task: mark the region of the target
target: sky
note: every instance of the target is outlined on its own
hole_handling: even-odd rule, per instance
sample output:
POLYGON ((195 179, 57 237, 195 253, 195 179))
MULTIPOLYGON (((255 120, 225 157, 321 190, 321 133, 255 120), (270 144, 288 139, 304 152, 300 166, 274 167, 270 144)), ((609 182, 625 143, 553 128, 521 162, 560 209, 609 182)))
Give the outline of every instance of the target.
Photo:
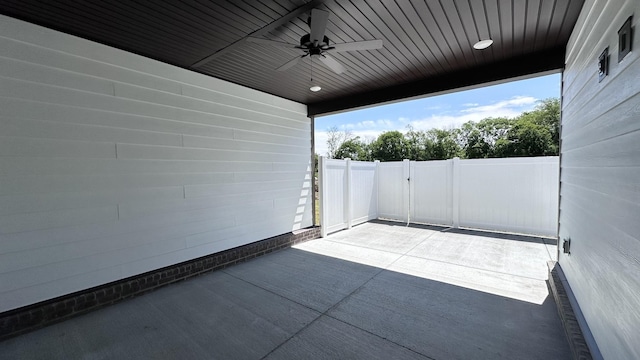
POLYGON ((381 132, 396 130, 406 132, 408 124, 416 130, 445 129, 455 128, 468 121, 478 121, 488 117, 516 117, 523 112, 530 111, 536 106, 537 101, 552 97, 560 98, 560 74, 553 74, 470 90, 412 100, 320 117, 315 118, 315 141, 316 153, 324 156, 327 152, 326 140, 327 136, 326 130, 334 126, 341 130, 346 130, 366 141, 374 140, 381 132))

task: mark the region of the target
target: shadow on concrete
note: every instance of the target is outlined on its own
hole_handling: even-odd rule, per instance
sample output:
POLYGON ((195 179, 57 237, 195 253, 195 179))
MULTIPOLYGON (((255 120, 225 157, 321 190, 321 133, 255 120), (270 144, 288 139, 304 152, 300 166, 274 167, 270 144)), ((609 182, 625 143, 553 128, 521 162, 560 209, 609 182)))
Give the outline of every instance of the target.
POLYGON ((549 297, 540 305, 332 257, 291 248, 163 288, 148 294, 0 343, 0 354, 7 359, 131 358, 302 359, 562 359, 570 357, 568 345, 553 301, 549 297))
POLYGON ((423 229, 435 231, 443 231, 452 228, 447 226, 427 224, 413 223, 409 223, 403 222, 387 220, 375 219, 368 222, 371 223, 390 226, 397 226, 413 228, 419 229, 423 229))
POLYGON ((531 242, 538 243, 542 243, 550 245, 557 245, 557 239, 546 237, 540 237, 520 234, 504 233, 495 232, 472 229, 451 228, 446 232, 461 234, 476 236, 481 236, 490 238, 517 241, 531 242))
MULTIPOLYGON (((303 330, 273 353, 273 358, 302 358, 312 354, 322 353, 322 358, 340 354, 347 358, 357 357, 366 358, 399 358, 397 354, 379 353, 379 349, 386 348, 379 344, 366 346, 368 340, 353 334, 368 333, 377 337, 376 342, 384 340, 430 358, 441 359, 495 359, 499 358, 526 359, 562 359, 570 356, 566 339, 552 298, 548 296, 540 305, 392 271, 298 250, 293 248, 281 257, 287 258, 286 267, 296 272, 282 283, 273 272, 265 273, 255 284, 320 312, 326 317, 342 323, 343 330, 335 329, 331 336, 319 326, 312 324, 303 330)), ((257 281, 259 267, 238 267, 234 274, 247 281, 257 281)))
POLYGON ((397 226, 438 231, 467 235, 477 236, 481 236, 489 238, 540 243, 551 245, 557 245, 557 239, 546 237, 521 234, 496 232, 488 230, 484 230, 465 228, 455 228, 448 226, 428 224, 412 223, 406 224, 406 222, 376 219, 368 222, 371 223, 390 226, 397 226))

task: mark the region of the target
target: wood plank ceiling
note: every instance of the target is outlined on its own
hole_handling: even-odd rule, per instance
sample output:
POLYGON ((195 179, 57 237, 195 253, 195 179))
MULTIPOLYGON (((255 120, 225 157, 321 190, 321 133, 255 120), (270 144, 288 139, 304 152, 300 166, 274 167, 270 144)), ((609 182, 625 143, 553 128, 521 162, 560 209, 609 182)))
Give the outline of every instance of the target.
POLYGON ((192 0, 178 1, 166 0, 92 1, 0 0, 0 13, 112 46, 309 105, 309 115, 326 113, 545 71, 560 69, 564 64, 564 49, 585 0, 312 0, 192 0), (246 42, 247 35, 296 44, 309 30, 307 19, 312 8, 330 11, 326 34, 333 43, 378 39, 384 40, 383 49, 332 53, 333 57, 346 67, 346 73, 336 74, 317 61, 313 61, 313 80, 323 88, 318 92, 310 92, 311 65, 307 58, 286 71, 275 71, 278 67, 299 54, 299 50, 246 42), (495 43, 486 50, 476 50, 471 46, 479 40, 491 38, 495 43))

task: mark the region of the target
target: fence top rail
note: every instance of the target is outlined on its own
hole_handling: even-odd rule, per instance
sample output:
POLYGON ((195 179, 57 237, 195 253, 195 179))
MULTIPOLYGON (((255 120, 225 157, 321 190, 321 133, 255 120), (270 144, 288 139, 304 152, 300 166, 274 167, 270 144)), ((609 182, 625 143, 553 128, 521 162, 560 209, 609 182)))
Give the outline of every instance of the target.
POLYGON ((376 163, 368 162, 352 161, 351 164, 352 168, 358 168, 375 169, 376 167, 376 163))
POLYGON ((441 166, 448 166, 453 163, 451 159, 447 160, 439 160, 419 161, 413 161, 411 162, 413 166, 420 167, 441 166))
POLYGON ((472 159, 460 159, 460 165, 492 165, 496 164, 503 165, 528 164, 553 164, 558 163, 560 157, 556 156, 546 156, 542 157, 522 157, 500 158, 472 159))
MULTIPOLYGON (((495 164, 495 163, 512 165, 513 164, 547 163, 555 163, 559 161, 559 156, 539 156, 537 157, 521 157, 499 158, 467 159, 462 159, 456 158, 463 164, 477 163, 480 164, 495 164)), ((451 162, 454 159, 448 159, 444 160, 410 161, 416 165, 443 164, 451 162)), ((388 167, 403 166, 404 161, 389 161, 385 162, 379 162, 379 166, 388 167)), ((346 159, 333 159, 325 158, 326 164, 346 164, 346 159)), ((373 166, 377 162, 350 160, 352 164, 356 164, 361 165, 370 164, 373 166)))
POLYGON ((381 167, 401 167, 403 166, 403 162, 401 161, 396 161, 392 162, 380 162, 379 165, 381 167))
POLYGON ((346 161, 347 160, 339 159, 334 159, 323 157, 322 157, 326 163, 345 163, 346 161))

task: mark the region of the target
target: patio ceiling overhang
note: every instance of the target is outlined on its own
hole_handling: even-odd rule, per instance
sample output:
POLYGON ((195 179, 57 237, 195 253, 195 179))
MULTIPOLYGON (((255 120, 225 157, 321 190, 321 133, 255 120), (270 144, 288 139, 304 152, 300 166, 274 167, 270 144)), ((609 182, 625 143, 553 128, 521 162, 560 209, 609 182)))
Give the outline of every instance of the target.
POLYGON ((86 1, 0 0, 0 13, 232 82, 308 105, 309 115, 318 115, 407 98, 435 93, 563 68, 565 47, 585 0, 446 0, 354 0, 350 1, 250 0, 126 1, 86 1), (346 67, 346 72, 339 75, 314 60, 313 81, 323 88, 318 92, 310 92, 310 64, 306 59, 286 71, 275 70, 298 54, 300 50, 275 47, 246 41, 249 36, 295 44, 310 30, 306 22, 311 10, 316 8, 330 12, 325 35, 334 43, 382 39, 382 49, 333 53, 333 57, 346 67), (485 50, 473 50, 474 42, 491 38, 494 44, 485 50))

